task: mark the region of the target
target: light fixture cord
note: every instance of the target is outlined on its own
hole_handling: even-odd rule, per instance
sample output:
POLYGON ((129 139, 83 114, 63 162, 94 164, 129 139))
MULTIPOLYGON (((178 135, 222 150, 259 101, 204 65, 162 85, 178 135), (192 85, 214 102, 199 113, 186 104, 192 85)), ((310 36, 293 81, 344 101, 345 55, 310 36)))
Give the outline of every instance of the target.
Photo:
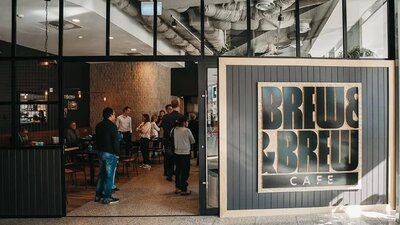
POLYGON ((48 55, 48 2, 49 1, 45 0, 45 47, 44 45, 46 56, 48 55))

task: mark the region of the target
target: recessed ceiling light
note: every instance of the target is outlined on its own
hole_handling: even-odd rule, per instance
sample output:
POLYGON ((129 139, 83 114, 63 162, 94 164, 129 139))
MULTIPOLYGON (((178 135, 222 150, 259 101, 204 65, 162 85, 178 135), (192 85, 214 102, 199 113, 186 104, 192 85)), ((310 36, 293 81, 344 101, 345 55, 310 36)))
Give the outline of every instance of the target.
POLYGON ((78 36, 79 39, 83 39, 84 37, 81 35, 78 36))
POLYGON ((80 19, 75 19, 77 18, 71 20, 74 22, 79 23, 80 21, 80 19))
POLYGON ((115 38, 111 36, 110 35, 109 39, 112 40, 115 38))
POLYGON ((131 48, 131 51, 137 51, 137 49, 135 48, 131 48))

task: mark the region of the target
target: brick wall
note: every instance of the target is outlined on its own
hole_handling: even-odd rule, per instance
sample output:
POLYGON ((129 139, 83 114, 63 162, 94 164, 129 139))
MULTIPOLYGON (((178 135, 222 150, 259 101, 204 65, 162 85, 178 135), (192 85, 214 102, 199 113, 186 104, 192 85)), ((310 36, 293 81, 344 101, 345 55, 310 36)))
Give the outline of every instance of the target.
MULTIPOLYGON (((156 63, 148 62, 142 62, 138 63, 115 63, 91 64, 90 69, 90 125, 93 129, 102 118, 102 109, 108 106, 113 108, 119 116, 124 106, 130 106, 133 111, 131 115, 133 122, 134 128, 140 124, 141 120, 141 114, 146 113, 153 114, 164 108, 166 104, 170 103, 171 99, 171 81, 170 68, 161 65, 156 63), (103 101, 105 95, 107 100, 103 101)), ((134 132, 136 139, 137 134, 134 132)))

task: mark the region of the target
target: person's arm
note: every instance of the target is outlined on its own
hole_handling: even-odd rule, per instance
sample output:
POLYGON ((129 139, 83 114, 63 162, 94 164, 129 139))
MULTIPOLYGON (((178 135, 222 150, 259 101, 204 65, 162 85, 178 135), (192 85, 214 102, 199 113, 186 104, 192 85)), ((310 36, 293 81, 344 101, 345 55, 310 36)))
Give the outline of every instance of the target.
POLYGON ((153 126, 153 127, 156 131, 160 131, 160 129, 154 121, 153 126))
POLYGON ((129 118, 129 123, 130 133, 132 133, 132 120, 130 116, 129 118))
POLYGON ((194 144, 195 142, 195 140, 192 133, 188 128, 187 130, 188 136, 191 144, 194 144))
POLYGON ((137 132, 142 133, 142 128, 144 124, 143 121, 136 129, 137 132))
POLYGON ((119 155, 119 149, 120 145, 119 140, 119 133, 116 126, 113 126, 112 131, 112 135, 111 137, 112 143, 111 143, 115 154, 118 155, 119 155))
POLYGON ((118 129, 119 129, 120 123, 120 119, 118 116, 116 119, 116 124, 115 124, 117 128, 118 129))

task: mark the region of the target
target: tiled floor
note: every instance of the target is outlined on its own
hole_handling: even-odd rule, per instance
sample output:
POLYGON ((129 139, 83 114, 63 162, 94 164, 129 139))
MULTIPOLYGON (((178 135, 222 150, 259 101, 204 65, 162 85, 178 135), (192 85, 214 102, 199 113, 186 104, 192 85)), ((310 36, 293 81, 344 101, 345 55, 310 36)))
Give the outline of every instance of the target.
POLYGON ((198 212, 198 168, 194 166, 191 169, 190 188, 194 193, 190 196, 185 196, 175 195, 174 190, 174 183, 166 181, 162 175, 163 171, 161 163, 153 166, 151 170, 141 169, 139 175, 119 187, 122 190, 116 193, 116 197, 120 197, 121 201, 117 204, 113 205, 103 205, 92 201, 69 213, 67 217, 56 219, 0 219, 0 225, 14 225, 36 224, 45 225, 68 224, 83 224, 87 225, 102 224, 112 225, 116 224, 155 225, 161 224, 174 225, 226 225, 230 225, 234 224, 241 225, 254 224, 277 225, 305 225, 309 224, 324 225, 354 225, 363 224, 380 225, 385 224, 389 225, 396 224, 394 216, 384 214, 375 212, 363 212, 356 215, 343 213, 323 214, 307 214, 295 216, 254 217, 242 218, 220 218, 216 216, 196 216, 198 212))
POLYGON ((58 219, 6 219, 0 220, 0 224, 14 225, 37 224, 43 225, 70 224, 83 224, 87 225, 102 224, 112 225, 117 224, 150 225, 160 225, 164 224, 171 225, 243 225, 251 224, 280 225, 306 225, 310 224, 321 225, 393 225, 397 224, 393 216, 377 213, 362 213, 361 215, 351 216, 344 213, 336 213, 334 214, 303 215, 297 216, 256 217, 249 218, 226 218, 195 216, 173 216, 151 217, 69 217, 58 219))

